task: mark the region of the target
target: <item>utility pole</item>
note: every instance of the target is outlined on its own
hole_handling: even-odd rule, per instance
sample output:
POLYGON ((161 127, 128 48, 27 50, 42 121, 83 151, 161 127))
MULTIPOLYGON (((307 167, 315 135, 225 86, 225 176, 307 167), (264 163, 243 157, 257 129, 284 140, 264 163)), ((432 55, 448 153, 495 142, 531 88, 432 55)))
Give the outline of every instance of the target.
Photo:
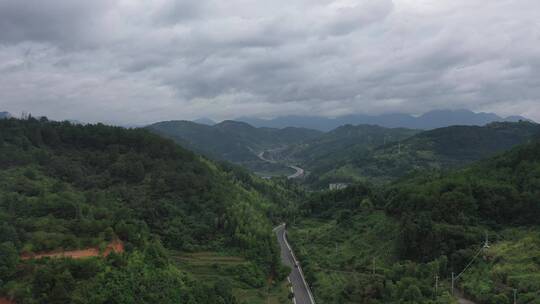
POLYGON ((435 279, 435 300, 437 299, 438 293, 438 282, 439 278, 438 274, 436 274, 435 279))
POLYGON ((484 247, 483 245, 484 249, 486 249, 490 247, 489 242, 489 235, 487 230, 485 233, 485 238, 484 247))
POLYGON ((514 298, 514 302, 512 303, 517 304, 517 289, 513 289, 514 298))
POLYGON ((451 277, 451 294, 454 295, 454 285, 455 281, 454 276, 454 272, 452 272, 451 277))

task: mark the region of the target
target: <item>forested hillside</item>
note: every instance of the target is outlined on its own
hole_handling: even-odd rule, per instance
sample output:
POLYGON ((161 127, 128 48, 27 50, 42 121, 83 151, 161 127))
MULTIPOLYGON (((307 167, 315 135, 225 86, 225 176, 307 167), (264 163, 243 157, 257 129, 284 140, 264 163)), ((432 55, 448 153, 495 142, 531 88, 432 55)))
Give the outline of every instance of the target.
POLYGON ((291 146, 287 149, 278 153, 282 154, 276 158, 290 159, 311 171, 310 177, 309 175, 307 182, 312 185, 324 187, 329 182, 337 181, 342 182, 351 182, 356 180, 354 173, 350 171, 352 167, 348 165, 359 156, 368 154, 374 149, 381 146, 406 139, 420 132, 419 130, 406 129, 400 128, 386 128, 374 125, 345 125, 306 142, 291 146))
POLYGON ((271 166, 258 158, 257 154, 265 150, 284 147, 317 137, 322 132, 300 128, 285 128, 281 129, 263 128, 257 128, 245 123, 233 121, 225 121, 212 126, 185 121, 167 121, 153 124, 147 127, 151 131, 171 139, 185 147, 219 160, 225 160, 239 164, 255 172, 271 170, 277 171, 284 170, 285 166, 276 164, 271 168, 266 167, 271 166))
POLYGON ((308 172, 305 184, 314 189, 326 188, 331 183, 353 183, 363 181, 382 183, 392 181, 416 171, 454 169, 525 143, 532 137, 540 132, 540 124, 524 121, 515 123, 509 122, 492 123, 485 126, 454 126, 425 131, 400 128, 386 128, 374 125, 345 125, 331 131, 324 133, 307 129, 293 128, 278 129, 264 128, 256 128, 244 123, 232 121, 225 121, 214 126, 202 125, 185 121, 173 121, 154 124, 148 127, 151 131, 172 139, 184 146, 215 159, 220 159, 234 162, 262 175, 289 175, 286 165, 291 164, 299 165, 308 172), (275 163, 266 162, 258 158, 257 154, 264 151, 266 158, 274 159, 275 163))
MULTIPOLYGON (((540 125, 528 122, 506 123, 493 123, 482 127, 476 126, 454 126, 422 132, 412 136, 404 138, 407 132, 400 137, 394 136, 395 142, 382 144, 371 150, 353 149, 347 149, 335 154, 330 154, 313 162, 306 162, 306 169, 312 171, 309 182, 322 187, 330 182, 368 181, 381 182, 388 182, 407 175, 415 171, 426 170, 442 170, 457 168, 481 159, 486 158, 507 150, 517 145, 525 143, 540 132, 540 125)), ((382 141, 384 137, 378 136, 378 142, 382 141)))
POLYGON ((540 228, 537 223, 540 213, 540 141, 534 138, 531 143, 515 148, 508 152, 457 171, 449 173, 419 174, 382 188, 366 185, 357 185, 344 190, 313 194, 300 208, 305 213, 304 217, 296 218, 291 231, 291 239, 302 260, 304 268, 317 297, 324 303, 454 303, 449 294, 451 272, 456 274, 456 289, 464 292, 467 297, 481 303, 511 303, 514 289, 518 295, 518 303, 537 303, 540 298, 540 228), (489 247, 484 247, 487 233, 489 247), (436 276, 439 284, 435 290, 436 276))
POLYGON ((286 275, 280 264, 276 242, 272 234, 270 218, 279 216, 285 206, 278 208, 274 202, 295 194, 284 184, 280 186, 254 178, 238 168, 213 163, 145 130, 139 129, 130 130, 98 124, 84 126, 30 118, 26 120, 0 120, 0 293, 22 303, 238 303, 230 283, 203 281, 178 268, 170 259, 170 252, 216 251, 225 252, 247 258, 241 271, 249 273, 247 286, 259 288, 286 275), (26 259, 36 254, 77 249, 98 248, 102 253, 110 242, 122 242, 125 253, 111 253, 106 257, 79 259, 56 258, 26 259))

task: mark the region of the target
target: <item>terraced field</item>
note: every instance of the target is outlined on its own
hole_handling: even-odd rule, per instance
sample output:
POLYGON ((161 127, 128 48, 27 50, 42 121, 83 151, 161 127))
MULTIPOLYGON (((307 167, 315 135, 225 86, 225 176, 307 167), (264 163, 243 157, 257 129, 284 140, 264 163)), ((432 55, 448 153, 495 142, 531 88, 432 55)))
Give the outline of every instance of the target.
POLYGON ((289 292, 288 283, 284 282, 277 285, 269 278, 263 281, 258 280, 252 273, 256 271, 253 264, 241 257, 228 255, 216 252, 198 252, 190 254, 175 255, 174 258, 179 268, 189 272, 198 278, 211 282, 216 282, 220 281, 232 284, 234 296, 238 299, 239 303, 259 304, 279 304, 292 303, 288 298, 289 292))

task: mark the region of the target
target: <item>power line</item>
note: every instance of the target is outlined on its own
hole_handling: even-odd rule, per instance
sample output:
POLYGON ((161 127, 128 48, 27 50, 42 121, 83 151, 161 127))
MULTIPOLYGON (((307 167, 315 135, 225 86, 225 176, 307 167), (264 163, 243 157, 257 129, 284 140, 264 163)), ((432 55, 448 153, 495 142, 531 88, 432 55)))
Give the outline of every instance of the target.
POLYGON ((455 278, 456 281, 472 264, 485 247, 481 247, 475 255, 467 265, 455 278))
POLYGON ((463 274, 472 264, 477 258, 482 251, 489 248, 489 236, 487 231, 486 230, 484 243, 482 246, 473 257, 461 272, 456 276, 455 276, 454 272, 452 272, 451 283, 451 294, 454 295, 454 291, 455 283, 463 274))

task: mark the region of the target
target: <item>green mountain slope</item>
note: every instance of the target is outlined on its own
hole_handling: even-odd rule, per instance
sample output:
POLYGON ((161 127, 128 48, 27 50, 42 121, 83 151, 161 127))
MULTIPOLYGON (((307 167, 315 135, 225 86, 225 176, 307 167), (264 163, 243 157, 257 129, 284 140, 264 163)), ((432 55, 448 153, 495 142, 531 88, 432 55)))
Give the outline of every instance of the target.
POLYGON ((421 131, 399 128, 386 128, 373 125, 361 125, 355 126, 349 125, 345 125, 324 134, 311 140, 296 145, 292 145, 287 149, 273 154, 277 154, 274 158, 291 160, 298 163, 311 172, 307 180, 308 183, 316 186, 325 186, 330 182, 336 181, 341 182, 351 182, 358 179, 354 173, 347 170, 351 162, 360 155, 365 155, 370 153, 374 149, 382 145, 398 141, 403 140, 416 134, 421 131))
POLYGON ((537 274, 540 267, 538 249, 540 245, 538 220, 540 213, 540 141, 532 138, 531 143, 519 146, 507 152, 457 171, 446 173, 419 174, 381 188, 364 185, 353 186, 344 190, 316 193, 299 208, 306 214, 292 225, 290 236, 317 298, 324 303, 455 303, 449 294, 452 271, 459 276, 454 286, 478 303, 510 303, 515 289, 520 303, 536 303, 540 296, 540 278, 537 274), (486 231, 489 236, 490 248, 484 248, 486 231), (435 294, 436 275, 439 285, 435 294))
POLYGON ((301 159, 306 165, 311 166, 319 162, 327 160, 341 161, 346 160, 358 153, 380 146, 384 144, 402 140, 416 134, 421 131, 399 128, 392 129, 371 125, 360 125, 356 126, 350 125, 345 125, 324 134, 312 140, 306 142, 292 151, 291 157, 301 159))
POLYGON ((412 136, 379 146, 369 151, 353 150, 342 152, 347 154, 337 159, 331 154, 327 158, 310 163, 306 168, 314 171, 311 177, 312 183, 323 186, 329 182, 334 182, 356 180, 391 181, 417 170, 433 170, 458 168, 475 161, 492 156, 499 152, 505 151, 517 145, 525 143, 540 132, 540 125, 528 122, 520 122, 518 123, 493 123, 483 127, 473 126, 454 126, 422 132, 412 136))
POLYGON ((225 121, 213 126, 202 125, 186 121, 171 121, 157 123, 147 127, 149 130, 168 137, 178 142, 196 150, 220 159, 236 162, 254 160, 258 159, 255 152, 274 147, 290 144, 312 138, 319 135, 320 132, 308 129, 290 128, 281 129, 263 128, 256 128, 244 123, 232 121, 225 121))
POLYGON ((241 256, 246 259, 246 271, 250 271, 248 286, 261 289, 272 278, 283 279, 276 242, 271 231, 272 225, 269 219, 280 212, 274 202, 289 194, 287 189, 255 178, 238 169, 215 164, 145 130, 129 130, 101 125, 76 125, 31 119, 23 120, 0 120, 0 294, 8 295, 21 303, 236 303, 230 284, 222 281, 208 283, 180 270, 170 261, 168 252, 215 251, 241 256), (19 256, 45 252, 104 247, 110 242, 118 239, 125 245, 126 254, 110 254, 107 258, 21 260, 19 256))
MULTIPOLYGON (((267 149, 273 149, 304 141, 318 136, 321 132, 307 129, 297 128, 271 129, 273 128, 255 128, 245 123, 233 121, 225 121, 212 126, 198 124, 186 121, 170 121, 153 124, 147 127, 151 131, 174 140, 183 146, 216 159, 227 160, 245 166, 253 171, 257 171, 269 165, 257 158, 257 154, 267 149)), ((275 165, 275 170, 283 170, 283 166, 275 165)))

